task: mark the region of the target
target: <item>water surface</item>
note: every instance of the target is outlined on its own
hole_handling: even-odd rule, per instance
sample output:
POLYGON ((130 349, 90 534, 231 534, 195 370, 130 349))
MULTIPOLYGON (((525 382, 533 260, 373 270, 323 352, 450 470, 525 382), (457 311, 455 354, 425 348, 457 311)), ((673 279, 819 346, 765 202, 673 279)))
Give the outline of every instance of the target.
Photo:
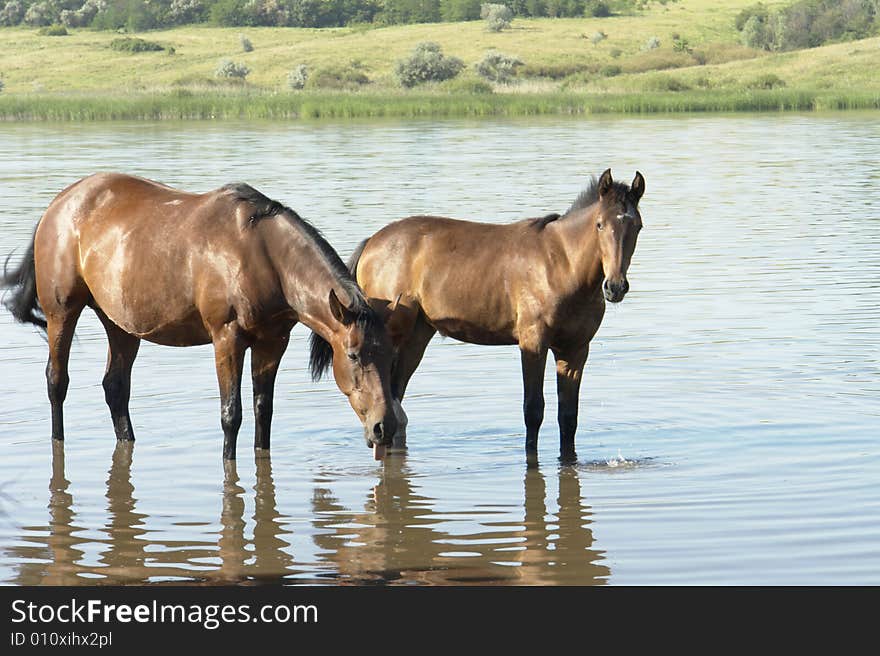
POLYGON ((561 465, 556 461, 555 385, 549 364, 538 468, 525 467, 519 360, 515 347, 480 347, 435 338, 409 388, 410 451, 380 464, 373 462, 353 413, 332 382, 311 383, 306 372, 307 330, 298 326, 278 377, 271 460, 255 460, 249 447, 253 424, 247 401, 236 465, 222 463, 218 396, 210 347, 175 349, 144 344, 135 365, 131 411, 138 443, 117 447, 100 386, 107 342, 93 314, 83 313, 71 359, 71 385, 66 405, 67 443, 53 448, 43 373, 47 349, 39 334, 0 312, 0 582, 8 584, 207 583, 412 584, 880 584, 880 194, 880 114, 867 114, 380 123, 0 125, 0 254, 24 247, 42 211, 61 188, 95 170, 122 170, 201 192, 235 180, 247 181, 311 219, 345 258, 360 240, 394 218, 422 212, 499 222, 564 210, 592 174, 609 166, 628 182, 638 168, 648 180, 642 210, 645 225, 629 276, 632 289, 623 304, 610 308, 593 344, 582 391, 577 465, 561 465))

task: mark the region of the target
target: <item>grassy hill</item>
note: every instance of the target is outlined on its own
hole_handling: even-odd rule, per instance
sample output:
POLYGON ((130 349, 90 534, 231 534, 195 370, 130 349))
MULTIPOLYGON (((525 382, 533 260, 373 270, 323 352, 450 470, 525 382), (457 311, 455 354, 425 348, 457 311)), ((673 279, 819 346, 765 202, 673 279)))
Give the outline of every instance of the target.
POLYGON ((515 19, 511 29, 496 33, 486 31, 482 21, 398 26, 317 29, 185 27, 136 35, 166 47, 163 51, 134 53, 115 51, 109 46, 120 34, 76 29, 66 36, 42 36, 33 28, 0 28, 0 74, 5 85, 0 97, 0 115, 9 118, 121 118, 154 117, 432 115, 614 111, 680 111, 880 107, 880 37, 779 54, 750 49, 739 45, 733 17, 753 0, 682 0, 625 16, 575 19, 515 19), (457 80, 403 90, 393 77, 394 64, 421 41, 433 41, 469 66, 457 80), (493 94, 473 84, 478 79, 472 67, 492 48, 524 61, 514 85, 493 84, 493 94), (370 82, 344 89, 315 88, 297 92, 288 88, 287 73, 301 63, 311 71, 330 70, 330 83, 341 69, 357 69, 370 82), (220 82, 213 73, 223 58, 242 63, 251 70, 246 83, 220 82), (251 53, 242 50, 242 33, 254 44, 251 53), (652 36, 660 40, 658 49, 643 49, 652 36))

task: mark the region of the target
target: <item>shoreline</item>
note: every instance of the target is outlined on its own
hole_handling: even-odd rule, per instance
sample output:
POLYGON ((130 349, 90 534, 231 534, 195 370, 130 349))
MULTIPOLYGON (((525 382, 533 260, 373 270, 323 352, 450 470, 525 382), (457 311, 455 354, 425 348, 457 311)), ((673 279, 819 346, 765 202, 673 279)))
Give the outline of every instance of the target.
POLYGON ((54 93, 0 94, 0 121, 8 123, 189 120, 198 121, 231 120, 295 120, 310 121, 350 119, 391 118, 398 119, 512 117, 547 115, 630 115, 763 112, 767 113, 863 110, 880 110, 880 92, 859 92, 851 93, 789 89, 745 91, 699 91, 616 94, 554 93, 408 93, 402 94, 323 92, 274 93, 260 90, 214 91, 180 90, 156 93, 87 95, 54 93))

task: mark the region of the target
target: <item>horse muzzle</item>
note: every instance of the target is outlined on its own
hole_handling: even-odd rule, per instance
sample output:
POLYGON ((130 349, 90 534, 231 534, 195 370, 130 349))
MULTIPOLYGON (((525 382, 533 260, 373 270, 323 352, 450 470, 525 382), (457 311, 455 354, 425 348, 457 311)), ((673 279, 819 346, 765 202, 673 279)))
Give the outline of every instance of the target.
POLYGON ((629 284, 627 278, 620 279, 622 280, 612 282, 607 279, 606 278, 603 284, 603 293, 606 300, 612 303, 617 303, 623 300, 624 297, 629 290, 629 284))
POLYGON ((391 446, 397 429, 397 420, 392 414, 380 422, 367 422, 365 425, 365 439, 367 448, 371 448, 375 445, 391 446))

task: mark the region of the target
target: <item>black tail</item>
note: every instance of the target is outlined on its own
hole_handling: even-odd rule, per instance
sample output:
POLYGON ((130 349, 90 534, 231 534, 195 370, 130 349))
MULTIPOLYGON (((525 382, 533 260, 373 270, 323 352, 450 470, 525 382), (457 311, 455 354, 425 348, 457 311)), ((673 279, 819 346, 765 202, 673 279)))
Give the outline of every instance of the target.
MULTIPOLYGON (((320 380, 329 369, 333 358, 333 353, 332 348, 328 342, 314 331, 310 337, 310 359, 309 363, 312 380, 315 381, 320 380)), ((364 239, 357 247, 349 260, 347 265, 353 279, 356 279, 356 271, 358 262, 365 247, 369 239, 364 239)))
POLYGON ((10 289, 9 293, 4 296, 3 304, 12 314, 18 322, 34 324, 45 330, 47 325, 45 317, 37 297, 34 252, 34 239, 32 238, 30 245, 17 269, 9 271, 9 262, 11 255, 7 257, 2 275, 0 286, 10 289))

